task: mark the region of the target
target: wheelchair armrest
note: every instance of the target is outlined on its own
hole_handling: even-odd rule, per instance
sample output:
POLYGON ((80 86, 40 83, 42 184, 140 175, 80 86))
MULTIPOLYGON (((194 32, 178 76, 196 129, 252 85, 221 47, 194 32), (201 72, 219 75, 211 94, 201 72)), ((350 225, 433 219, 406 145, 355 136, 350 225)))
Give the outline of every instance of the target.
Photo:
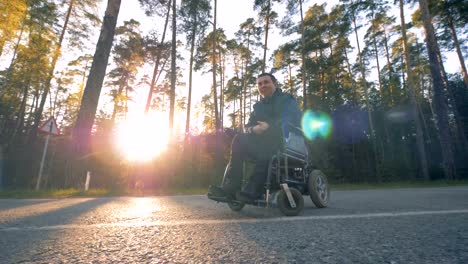
POLYGON ((288 128, 289 132, 292 132, 296 134, 303 135, 303 132, 301 128, 293 125, 291 123, 287 123, 289 124, 286 124, 287 128, 288 128))
MULTIPOLYGON (((290 136, 291 133, 299 137, 305 138, 303 132, 301 128, 293 125, 294 124, 288 123, 285 126, 286 129, 288 133, 285 133, 284 140, 286 142, 290 136)), ((285 132, 284 129, 283 132, 285 132)))

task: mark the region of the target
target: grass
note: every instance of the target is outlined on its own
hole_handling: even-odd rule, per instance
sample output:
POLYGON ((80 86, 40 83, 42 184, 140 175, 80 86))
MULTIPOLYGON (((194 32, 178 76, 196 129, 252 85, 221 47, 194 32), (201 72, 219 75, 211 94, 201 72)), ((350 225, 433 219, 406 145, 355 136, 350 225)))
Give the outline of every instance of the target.
MULTIPOLYGON (((35 198, 50 198, 55 199, 62 198, 85 197, 103 197, 126 196, 132 196, 136 197, 149 196, 182 195, 205 194, 207 193, 207 188, 193 188, 189 189, 177 188, 175 189, 138 190, 120 190, 98 189, 91 189, 85 192, 77 189, 49 189, 36 191, 34 190, 8 190, 0 191, 0 198, 14 198, 18 199, 35 198)), ((335 184, 331 184, 331 190, 355 190, 378 189, 407 188, 443 187, 452 186, 464 186, 468 185, 468 180, 458 181, 447 181, 441 180, 428 182, 420 181, 408 181, 381 183, 365 183, 351 184, 347 183, 335 184)))
POLYGON ((428 181, 430 182, 422 181, 401 181, 395 182, 373 183, 355 183, 357 184, 349 183, 345 183, 331 184, 332 190, 355 190, 378 189, 384 189, 407 188, 421 188, 436 187, 459 186, 464 186, 468 185, 468 180, 449 181, 443 180, 438 180, 436 181, 428 181))
POLYGON ((17 198, 21 199, 26 198, 58 198, 81 197, 99 197, 114 196, 119 194, 114 191, 103 189, 92 189, 85 192, 81 190, 71 188, 69 189, 50 189, 35 191, 37 190, 29 190, 25 189, 11 190, 0 191, 0 198, 17 198))
POLYGON ((207 188, 179 189, 174 189, 164 190, 160 189, 156 190, 120 190, 98 189, 91 189, 87 191, 78 190, 78 189, 71 188, 69 189, 51 189, 39 190, 39 191, 23 189, 11 190, 6 190, 0 191, 0 198, 13 198, 17 199, 38 198, 47 198, 56 199, 60 198, 93 197, 103 197, 126 196, 134 196, 138 197, 143 196, 153 196, 176 195, 182 195, 203 194, 207 193, 207 188))

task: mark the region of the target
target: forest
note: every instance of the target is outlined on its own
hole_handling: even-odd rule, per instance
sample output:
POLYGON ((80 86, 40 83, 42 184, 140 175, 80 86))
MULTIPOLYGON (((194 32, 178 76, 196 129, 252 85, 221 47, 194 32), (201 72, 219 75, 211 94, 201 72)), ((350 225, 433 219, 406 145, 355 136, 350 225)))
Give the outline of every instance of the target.
POLYGON ((87 173, 91 171, 93 188, 126 189, 139 184, 148 188, 203 188, 220 181, 228 158, 232 136, 242 131, 259 96, 256 87, 256 76, 264 71, 275 74, 283 91, 293 94, 304 113, 321 116, 330 121, 330 131, 308 139, 312 162, 327 174, 332 183, 349 183, 407 181, 468 180, 468 77, 465 60, 468 54, 468 3, 464 0, 340 0, 333 4, 318 4, 310 0, 248 0, 256 16, 236 23, 238 30, 230 37, 219 24, 224 18, 217 15, 224 1, 210 0, 140 0, 131 2, 147 16, 141 21, 132 19, 118 23, 122 0, 0 0, 0 189, 29 189, 40 184, 41 188, 83 188, 87 173), (115 135, 130 116, 132 106, 136 101, 138 91, 143 91, 145 104, 139 114, 144 122, 154 124, 159 131, 146 137, 137 134, 124 138, 127 144, 135 145, 139 139, 146 149, 154 148, 151 142, 167 142, 167 146, 148 160, 131 160, 116 149, 115 135), (51 116, 55 119, 61 135, 48 135, 39 129, 51 116), (447 65, 454 66, 458 72, 447 73, 447 65), (197 84, 196 74, 201 75, 205 82, 197 84), (203 93, 200 102, 194 100, 194 95, 203 93), (280 45, 272 48, 272 43, 280 41, 280 45))

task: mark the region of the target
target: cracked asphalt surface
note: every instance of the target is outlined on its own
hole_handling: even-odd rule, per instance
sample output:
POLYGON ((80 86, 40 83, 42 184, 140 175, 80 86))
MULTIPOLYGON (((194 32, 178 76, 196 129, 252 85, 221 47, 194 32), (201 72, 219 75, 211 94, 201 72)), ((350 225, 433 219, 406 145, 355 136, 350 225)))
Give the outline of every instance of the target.
POLYGON ((468 263, 468 186, 454 187, 347 191, 333 191, 329 208, 317 209, 305 195, 305 208, 299 217, 283 217, 278 209, 270 209, 247 206, 240 212, 233 212, 224 204, 214 202, 201 195, 186 196, 52 199, 0 199, 0 263, 393 263, 468 263))

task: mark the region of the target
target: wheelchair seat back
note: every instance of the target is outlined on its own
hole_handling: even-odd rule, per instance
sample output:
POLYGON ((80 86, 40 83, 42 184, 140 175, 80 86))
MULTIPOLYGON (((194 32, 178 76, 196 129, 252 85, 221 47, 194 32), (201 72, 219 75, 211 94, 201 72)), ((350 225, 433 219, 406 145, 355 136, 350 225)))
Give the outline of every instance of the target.
POLYGON ((283 151, 287 156, 291 156, 291 157, 303 160, 307 160, 308 154, 308 150, 306 145, 305 138, 301 129, 294 127, 294 129, 290 129, 288 137, 284 137, 283 151))

